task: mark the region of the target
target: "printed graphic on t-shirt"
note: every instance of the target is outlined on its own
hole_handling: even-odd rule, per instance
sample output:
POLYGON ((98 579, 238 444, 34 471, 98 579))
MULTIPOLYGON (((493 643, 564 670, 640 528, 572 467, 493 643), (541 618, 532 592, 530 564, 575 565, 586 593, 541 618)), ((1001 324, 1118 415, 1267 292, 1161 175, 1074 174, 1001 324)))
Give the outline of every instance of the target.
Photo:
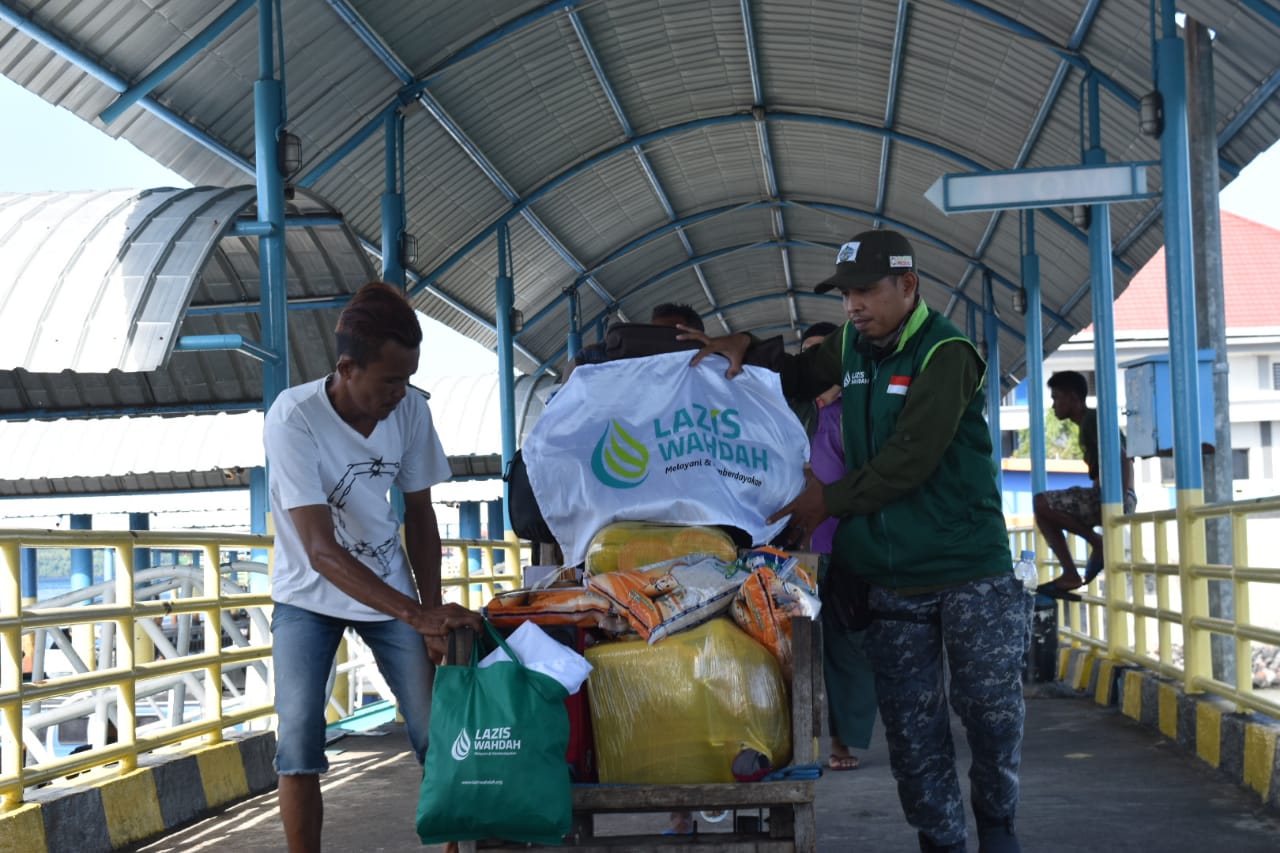
POLYGON ((354 556, 371 558, 376 561, 378 573, 385 579, 392 571, 392 558, 399 544, 396 534, 379 543, 370 542, 353 533, 347 523, 347 502, 353 490, 361 478, 374 479, 384 477, 394 479, 400 468, 400 462, 385 462, 379 457, 367 461, 349 464, 345 473, 327 497, 333 519, 336 537, 339 543, 354 556))

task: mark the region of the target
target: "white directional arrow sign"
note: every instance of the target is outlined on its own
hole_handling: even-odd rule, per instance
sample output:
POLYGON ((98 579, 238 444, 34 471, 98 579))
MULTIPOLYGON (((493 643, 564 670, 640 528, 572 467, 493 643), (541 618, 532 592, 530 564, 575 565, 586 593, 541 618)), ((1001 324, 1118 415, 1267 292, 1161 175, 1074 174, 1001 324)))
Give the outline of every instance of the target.
POLYGON ((965 212, 1097 204, 1138 200, 1155 196, 1147 192, 1146 163, 1118 163, 1114 164, 991 172, 946 174, 939 178, 923 195, 944 214, 965 212))

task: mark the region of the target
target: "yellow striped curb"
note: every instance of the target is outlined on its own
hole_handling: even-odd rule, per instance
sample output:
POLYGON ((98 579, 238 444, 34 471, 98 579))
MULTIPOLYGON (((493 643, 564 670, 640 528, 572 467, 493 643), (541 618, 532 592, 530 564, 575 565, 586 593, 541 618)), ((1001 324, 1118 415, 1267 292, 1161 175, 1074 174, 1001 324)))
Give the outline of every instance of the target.
MULTIPOLYGON (((1177 684, 1161 678, 1151 671, 1134 667, 1121 670, 1119 709, 1122 714, 1156 730, 1238 784, 1256 793, 1265 805, 1274 810, 1280 807, 1280 722, 1250 713, 1235 713, 1226 701, 1207 694, 1187 694, 1177 684)), ((1111 686, 1117 669, 1115 662, 1100 659, 1094 697, 1098 704, 1110 705, 1113 699, 1111 686)), ((1088 680, 1081 675, 1090 663, 1079 654, 1064 654, 1060 660, 1060 676, 1077 688, 1088 680)))
POLYGON ((37 804, 28 803, 19 806, 16 810, 0 815, 0 853, 32 853, 32 851, 46 851, 47 844, 41 807, 37 804))
POLYGON ((165 829, 154 777, 150 769, 139 769, 118 778, 109 780, 101 784, 100 793, 109 836, 114 847, 122 847, 160 833, 165 829))
POLYGON ((95 853, 129 847, 191 820, 208 810, 275 788, 275 776, 269 762, 275 746, 274 732, 259 732, 189 752, 169 754, 151 753, 143 756, 144 766, 123 775, 59 789, 44 788, 36 797, 0 815, 0 853, 95 853), (170 790, 162 793, 157 779, 168 779, 170 790), (187 783, 174 786, 174 780, 187 783))
POLYGON ((214 807, 249 796, 249 787, 238 745, 233 742, 219 744, 199 750, 195 753, 204 787, 206 800, 210 807, 214 807))

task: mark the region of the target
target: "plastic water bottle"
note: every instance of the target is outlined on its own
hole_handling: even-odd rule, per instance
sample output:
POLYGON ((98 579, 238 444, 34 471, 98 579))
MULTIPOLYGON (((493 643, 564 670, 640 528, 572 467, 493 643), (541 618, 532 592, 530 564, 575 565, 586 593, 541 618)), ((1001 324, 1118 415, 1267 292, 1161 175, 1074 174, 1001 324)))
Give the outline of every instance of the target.
POLYGON ((1034 558, 1034 551, 1023 550, 1020 558, 1014 565, 1013 571, 1015 575, 1022 583, 1025 591, 1030 594, 1034 594, 1039 583, 1039 577, 1034 558))

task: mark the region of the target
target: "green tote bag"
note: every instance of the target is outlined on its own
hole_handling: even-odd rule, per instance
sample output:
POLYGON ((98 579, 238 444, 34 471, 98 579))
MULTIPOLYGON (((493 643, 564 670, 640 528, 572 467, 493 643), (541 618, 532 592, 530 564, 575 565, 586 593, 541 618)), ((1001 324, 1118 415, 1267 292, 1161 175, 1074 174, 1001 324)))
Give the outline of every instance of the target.
POLYGON ((495 839, 549 845, 561 844, 572 823, 572 800, 569 772, 565 757, 569 738, 569 724, 564 701, 569 693, 556 679, 524 667, 493 626, 485 622, 490 635, 512 659, 480 669, 476 642, 469 665, 438 666, 434 683, 428 749, 416 818, 417 831, 424 844, 466 840, 495 839))

